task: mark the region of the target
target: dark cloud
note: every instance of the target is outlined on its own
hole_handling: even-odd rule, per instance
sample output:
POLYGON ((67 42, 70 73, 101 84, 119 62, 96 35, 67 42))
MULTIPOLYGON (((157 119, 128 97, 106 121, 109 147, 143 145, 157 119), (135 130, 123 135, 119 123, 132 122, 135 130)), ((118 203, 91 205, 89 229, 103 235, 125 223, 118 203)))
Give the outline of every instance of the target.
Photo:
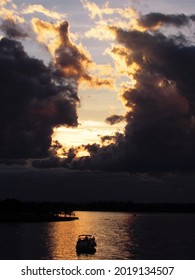
MULTIPOLYGON (((123 100, 128 110, 126 117, 127 123, 124 134, 111 139, 112 143, 106 146, 90 145, 86 147, 91 156, 87 158, 74 159, 73 166, 80 168, 86 168, 110 170, 143 171, 188 170, 194 169, 195 163, 195 53, 195 46, 189 44, 186 38, 181 35, 178 37, 168 37, 158 32, 125 31, 121 29, 113 28, 116 34, 117 41, 129 51, 117 55, 124 57, 129 68, 136 63, 139 69, 133 76, 137 82, 133 88, 125 89, 122 95, 123 100)), ((113 52, 118 51, 113 48, 113 52)))
POLYGON ((177 27, 179 27, 190 24, 190 21, 194 21, 195 15, 187 16, 183 14, 171 14, 153 13, 151 13, 141 16, 138 22, 140 26, 145 27, 149 29, 153 29, 154 28, 159 26, 157 25, 173 25, 177 27))
POLYGON ((32 166, 36 168, 42 168, 40 169, 49 168, 55 168, 62 167, 62 165, 60 159, 57 157, 51 157, 44 159, 40 160, 42 159, 33 160, 32 162, 32 166))
POLYGON ((118 41, 133 52, 133 57, 126 63, 130 66, 134 61, 139 65, 140 71, 134 76, 137 81, 136 88, 127 90, 122 94, 128 108, 135 104, 133 111, 128 113, 127 118, 128 122, 126 127, 125 134, 126 141, 125 146, 127 150, 129 164, 133 167, 149 169, 156 168, 188 168, 193 167, 194 162, 195 148, 194 138, 195 134, 194 120, 195 84, 195 76, 194 72, 195 62, 195 47, 178 44, 176 40, 165 36, 159 33, 150 34, 146 32, 143 33, 136 31, 125 32, 121 30, 116 31, 118 41))
POLYGON ((18 199, 24 201, 70 201, 74 202, 105 201, 122 201, 145 202, 173 202, 184 203, 195 202, 195 174, 159 174, 159 176, 150 176, 143 174, 115 173, 92 171, 79 171, 71 170, 68 171, 63 168, 49 169, 28 168, 13 166, 11 167, 5 167, 0 169, 0 195, 1 199, 18 199))
POLYGON ((70 77, 78 80, 87 82, 90 85, 94 87, 96 86, 98 87, 103 86, 112 87, 113 83, 112 79, 108 78, 99 78, 94 76, 89 73, 90 68, 93 63, 91 59, 88 55, 82 48, 80 49, 75 45, 71 42, 70 38, 69 29, 69 25, 67 21, 61 23, 59 28, 60 42, 61 42, 58 48, 56 49, 55 54, 56 65, 63 71, 65 76, 70 78, 70 77))
POLYGON ((102 143, 103 143, 107 141, 109 142, 113 140, 114 139, 115 141, 115 135, 103 135, 105 136, 101 136, 101 139, 102 143))
MULTIPOLYGON (((50 157, 44 162, 35 161, 35 165, 52 166, 62 164, 56 160, 56 156, 52 157, 48 151, 51 145, 51 139, 54 127, 61 125, 72 126, 77 126, 77 114, 76 109, 79 99, 77 94, 78 84, 81 80, 87 81, 95 86, 99 86, 107 84, 110 85, 110 81, 102 79, 96 78, 88 74, 88 66, 93 63, 88 57, 84 50, 79 48, 70 41, 69 26, 66 21, 61 23, 56 29, 59 34, 59 45, 56 50, 54 61, 47 67, 42 61, 28 56, 25 52, 20 42, 10 39, 11 38, 23 38, 27 35, 21 27, 12 20, 5 20, 1 25, 1 29, 9 38, 4 38, 0 41, 0 92, 1 96, 0 115, 0 131, 1 135, 0 144, 0 158, 29 158, 50 157)), ((38 24, 45 24, 38 20, 38 24)))
POLYGON ((77 123, 76 102, 78 101, 77 92, 77 86, 76 81, 65 79, 53 65, 49 67, 45 66, 43 62, 37 59, 29 57, 25 52, 20 42, 4 38, 0 42, 0 96, 1 100, 0 105, 0 158, 12 158, 43 157, 48 155, 48 150, 51 143, 51 138, 53 131, 53 127, 60 125, 75 126, 77 123))
POLYGON ((75 149, 71 148, 67 151, 63 147, 58 141, 54 141, 51 146, 49 150, 48 157, 43 159, 36 159, 31 161, 32 167, 44 169, 47 168, 57 168, 61 167, 66 168, 70 168, 69 164, 70 164, 72 160, 76 157, 75 149), (63 149, 67 157, 65 158, 61 158, 58 156, 58 152, 59 148, 62 152, 63 149))
POLYGON ((125 117, 121 115, 113 115, 111 116, 106 118, 105 122, 111 125, 113 125, 121 122, 126 119, 125 118, 125 117))
POLYGON ((6 159, 0 159, 0 165, 2 168, 2 165, 9 166, 15 165, 16 166, 25 166, 27 163, 25 159, 8 159, 4 158, 6 159))
POLYGON ((56 56, 56 64, 62 68, 67 76, 70 77, 74 76, 77 80, 78 79, 84 76, 87 78, 87 74, 84 69, 83 65, 84 61, 86 63, 91 63, 91 62, 85 55, 81 53, 75 45, 70 41, 69 34, 69 25, 67 21, 66 21, 60 24, 59 31, 61 43, 59 47, 55 52, 56 56))
POLYGON ((13 39, 23 38, 28 37, 28 34, 22 27, 15 23, 15 21, 11 19, 5 19, 0 25, 0 30, 4 32, 5 36, 6 36, 13 39))
POLYGON ((194 14, 190 16, 190 19, 193 21, 195 21, 195 14, 194 14))
POLYGON ((36 168, 29 168, 14 166, 9 167, 0 168, 0 195, 1 199, 18 199, 24 201, 71 201, 75 202, 90 201, 122 201, 145 202, 191 202, 195 203, 195 178, 194 174, 160 174, 156 177, 145 174, 131 174, 123 172, 119 173, 113 172, 113 173, 94 171, 83 171, 67 170, 63 168, 40 169, 36 168))

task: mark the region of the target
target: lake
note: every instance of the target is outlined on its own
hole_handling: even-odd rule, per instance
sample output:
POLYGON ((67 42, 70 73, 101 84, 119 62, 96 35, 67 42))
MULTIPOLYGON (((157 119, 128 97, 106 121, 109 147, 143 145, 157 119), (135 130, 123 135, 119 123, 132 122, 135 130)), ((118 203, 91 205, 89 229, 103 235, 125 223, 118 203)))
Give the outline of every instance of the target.
POLYGON ((122 260, 129 259, 195 259, 195 214, 149 213, 140 213, 136 214, 119 212, 87 212, 84 211, 75 213, 79 220, 68 222, 32 223, 0 223, 0 259, 3 260, 42 260, 46 259, 57 260, 97 259, 101 260, 118 259, 122 260), (86 234, 88 233, 94 234, 97 242, 97 250, 95 254, 91 255, 84 254, 78 255, 75 250, 76 242, 79 234, 86 234))

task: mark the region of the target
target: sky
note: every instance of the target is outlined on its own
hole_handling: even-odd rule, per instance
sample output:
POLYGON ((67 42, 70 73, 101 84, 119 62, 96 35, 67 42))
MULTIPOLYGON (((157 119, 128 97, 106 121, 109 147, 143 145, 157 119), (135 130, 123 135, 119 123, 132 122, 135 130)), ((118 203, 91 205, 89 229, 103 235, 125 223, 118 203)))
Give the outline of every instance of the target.
POLYGON ((55 201, 80 202, 115 201, 131 201, 137 203, 195 203, 195 191, 194 186, 195 178, 195 174, 167 173, 157 175, 144 173, 130 174, 126 172, 113 172, 89 171, 85 170, 81 171, 76 170, 66 171, 62 168, 45 169, 31 168, 24 168, 20 166, 13 165, 1 167, 0 172, 0 196, 1 200, 8 199, 15 199, 23 201, 55 201))
POLYGON ((195 43, 194 37, 195 17, 195 4, 193 0, 181 1, 170 0, 158 2, 154 0, 104 1, 77 0, 35 1, 3 0, 0 4, 0 107, 0 158, 2 163, 31 159, 33 167, 62 167, 83 170, 125 171, 132 172, 193 170, 195 165, 195 43))

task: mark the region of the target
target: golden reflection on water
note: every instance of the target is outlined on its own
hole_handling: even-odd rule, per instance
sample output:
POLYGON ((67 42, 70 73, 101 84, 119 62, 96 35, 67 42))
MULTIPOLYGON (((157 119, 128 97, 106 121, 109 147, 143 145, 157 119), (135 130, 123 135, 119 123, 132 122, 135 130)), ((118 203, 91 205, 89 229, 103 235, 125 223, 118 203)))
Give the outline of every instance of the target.
POLYGON ((0 223, 0 260, 30 260, 55 259, 60 260, 73 259, 95 259, 99 260, 110 259, 140 259, 144 260, 149 259, 164 259, 195 260, 195 237, 194 233, 195 223, 195 213, 140 213, 136 216, 129 213, 99 212, 77 212, 79 220, 71 222, 35 223, 0 223), (97 252, 93 255, 81 255, 77 256, 75 249, 77 238, 79 234, 85 234, 90 233, 95 235, 97 243, 97 252))
POLYGON ((68 259, 66 260, 75 259, 129 259, 131 256, 131 248, 133 245, 133 239, 131 235, 131 225, 135 218, 132 214, 128 213, 99 212, 77 212, 75 213, 79 218, 79 220, 68 222, 57 222, 48 224, 48 238, 47 243, 50 259, 68 259), (93 255, 87 255, 85 254, 77 255, 75 248, 77 239, 79 234, 92 234, 96 237, 97 245, 97 252, 93 255))
POLYGON ((48 226, 49 241, 49 245, 48 243, 50 255, 51 260, 52 259, 76 259, 75 246, 77 238, 77 232, 78 228, 75 224, 76 220, 71 222, 58 222, 50 223, 49 228, 48 226))

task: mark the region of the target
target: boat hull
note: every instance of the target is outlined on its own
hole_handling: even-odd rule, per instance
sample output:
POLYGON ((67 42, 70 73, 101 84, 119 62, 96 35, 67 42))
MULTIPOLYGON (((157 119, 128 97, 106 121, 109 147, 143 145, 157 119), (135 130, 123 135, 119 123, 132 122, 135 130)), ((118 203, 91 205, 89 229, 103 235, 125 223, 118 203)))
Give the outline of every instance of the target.
POLYGON ((95 254, 96 250, 96 248, 92 248, 94 249, 76 249, 77 254, 95 254))
POLYGON ((94 254, 96 252, 96 248, 95 248, 97 245, 95 241, 95 238, 91 235, 80 235, 77 242, 76 247, 76 252, 79 254, 83 253, 86 254, 94 254))

